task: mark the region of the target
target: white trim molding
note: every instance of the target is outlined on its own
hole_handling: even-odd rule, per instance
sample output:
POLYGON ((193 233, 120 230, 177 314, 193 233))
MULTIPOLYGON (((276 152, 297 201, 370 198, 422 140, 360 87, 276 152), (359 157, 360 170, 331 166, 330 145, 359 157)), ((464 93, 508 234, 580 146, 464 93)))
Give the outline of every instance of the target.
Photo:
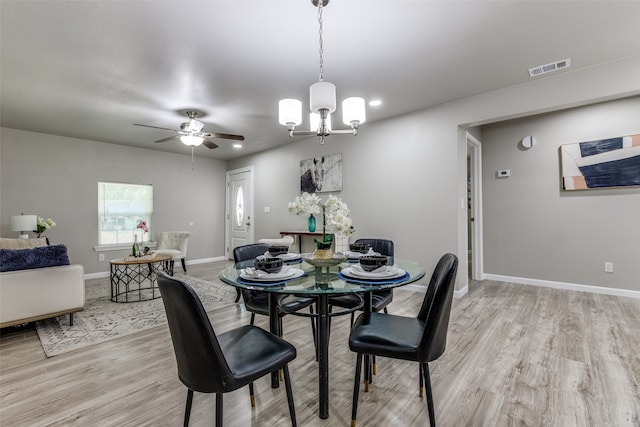
MULTIPOLYGON (((212 262, 221 261, 225 261, 225 256, 220 256, 216 257, 200 259, 186 261, 185 264, 188 265, 192 265, 212 262)), ((85 280, 101 278, 110 277, 110 271, 105 271, 103 272, 99 272, 87 274, 83 275, 85 280)))
POLYGON ((578 284, 543 280, 517 277, 488 274, 483 274, 483 280, 491 280, 543 287, 558 289, 569 290, 616 296, 634 298, 640 298, 640 291, 637 291, 599 286, 578 284))

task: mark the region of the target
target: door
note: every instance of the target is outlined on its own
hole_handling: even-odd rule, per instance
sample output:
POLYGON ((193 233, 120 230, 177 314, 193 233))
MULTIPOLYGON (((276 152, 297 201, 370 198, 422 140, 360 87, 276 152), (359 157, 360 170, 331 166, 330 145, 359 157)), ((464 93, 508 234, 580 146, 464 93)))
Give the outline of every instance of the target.
POLYGON ((227 173, 227 209, 226 228, 227 232, 226 243, 226 255, 227 259, 233 259, 233 248, 254 242, 254 227, 252 222, 254 217, 253 206, 253 183, 254 171, 252 166, 250 167, 229 171, 227 173))
POLYGON ((482 161, 481 142, 477 139, 467 132, 467 146, 468 162, 467 166, 468 186, 467 194, 468 206, 468 229, 469 255, 468 261, 470 265, 469 272, 471 280, 483 280, 483 268, 482 205, 482 161))

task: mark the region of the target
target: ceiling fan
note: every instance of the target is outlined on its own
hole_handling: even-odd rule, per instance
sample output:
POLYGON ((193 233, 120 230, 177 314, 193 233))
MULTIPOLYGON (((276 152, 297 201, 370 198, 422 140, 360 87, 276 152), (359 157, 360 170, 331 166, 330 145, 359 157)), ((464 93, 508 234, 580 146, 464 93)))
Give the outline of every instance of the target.
POLYGON ((177 135, 155 141, 157 144, 175 139, 178 139, 186 145, 195 146, 202 144, 211 149, 218 148, 218 145, 211 141, 210 138, 217 138, 243 141, 245 136, 232 134, 205 132, 203 130, 205 125, 203 122, 196 120, 198 113, 195 111, 185 111, 186 115, 190 119, 189 122, 182 123, 179 130, 140 124, 135 124, 133 125, 172 131, 177 133, 177 135))

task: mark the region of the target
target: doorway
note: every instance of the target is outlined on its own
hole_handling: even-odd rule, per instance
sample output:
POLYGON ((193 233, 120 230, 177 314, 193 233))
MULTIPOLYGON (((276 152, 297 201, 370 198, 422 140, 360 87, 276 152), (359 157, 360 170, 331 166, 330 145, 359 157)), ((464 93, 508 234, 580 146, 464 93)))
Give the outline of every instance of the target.
POLYGON ((467 214, 469 279, 474 280, 483 280, 483 251, 482 232, 483 228, 482 217, 482 163, 481 142, 467 131, 466 133, 467 147, 467 214))
POLYGON ((235 247, 255 242, 254 241, 254 227, 253 223, 254 213, 253 203, 254 171, 253 165, 248 167, 229 171, 226 174, 226 200, 225 251, 227 259, 233 259, 232 253, 235 247))

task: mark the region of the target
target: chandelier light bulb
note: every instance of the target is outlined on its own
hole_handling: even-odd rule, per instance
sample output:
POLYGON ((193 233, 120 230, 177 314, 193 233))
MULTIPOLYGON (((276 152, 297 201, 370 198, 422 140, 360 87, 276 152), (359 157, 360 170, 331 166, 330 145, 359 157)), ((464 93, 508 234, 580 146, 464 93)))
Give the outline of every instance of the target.
POLYGON ((293 125, 294 126, 301 124, 302 120, 302 104, 300 100, 294 99, 283 99, 279 101, 279 123, 288 127, 293 125))
POLYGON ((336 108, 336 86, 330 82, 320 81, 310 85, 310 111, 317 114, 322 109, 327 109, 332 114, 336 108))
POLYGON ((351 97, 345 99, 342 104, 343 118, 343 123, 346 125, 351 125, 355 120, 360 124, 364 123, 366 120, 365 102, 363 98, 359 97, 351 97))

